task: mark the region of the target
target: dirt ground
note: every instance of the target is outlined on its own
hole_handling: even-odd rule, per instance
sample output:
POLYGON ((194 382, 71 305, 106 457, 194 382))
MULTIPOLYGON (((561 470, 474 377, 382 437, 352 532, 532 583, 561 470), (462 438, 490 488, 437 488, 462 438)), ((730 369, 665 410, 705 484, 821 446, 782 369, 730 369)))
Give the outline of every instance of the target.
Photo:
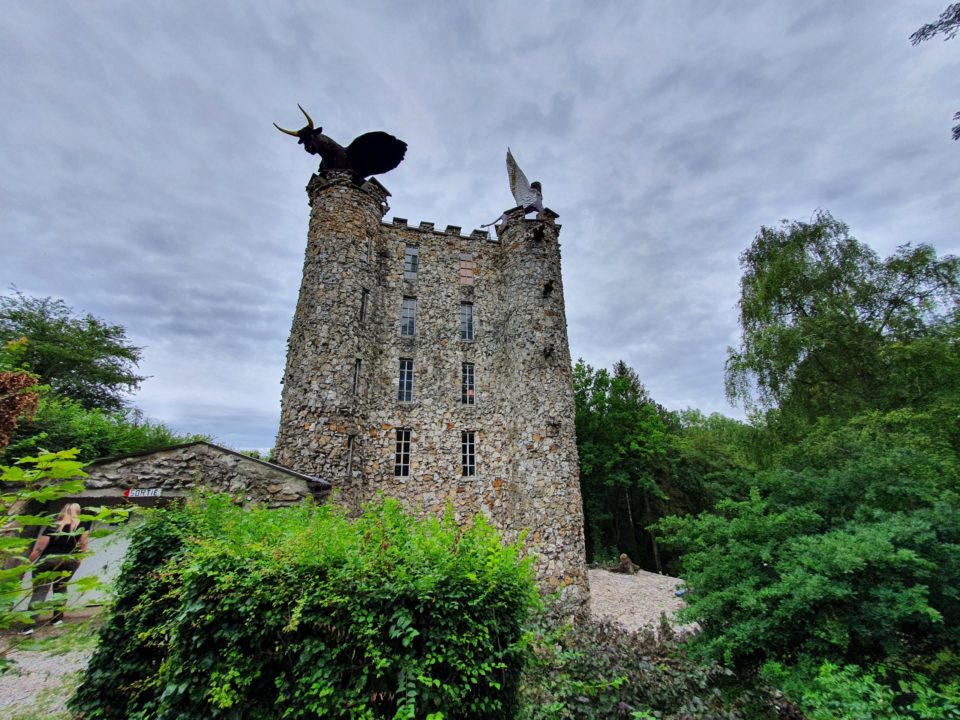
POLYGON ((614 573, 604 569, 590 569, 589 576, 591 594, 590 603, 591 615, 596 619, 606 619, 615 621, 630 631, 635 631, 647 624, 658 624, 663 612, 670 618, 685 604, 675 594, 677 587, 682 584, 681 579, 640 570, 634 575, 614 573))

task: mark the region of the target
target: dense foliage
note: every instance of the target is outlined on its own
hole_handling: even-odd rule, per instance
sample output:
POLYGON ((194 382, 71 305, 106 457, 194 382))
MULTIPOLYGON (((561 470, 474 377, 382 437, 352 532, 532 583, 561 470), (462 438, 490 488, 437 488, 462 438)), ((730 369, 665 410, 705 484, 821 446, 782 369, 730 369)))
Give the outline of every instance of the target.
POLYGON ((762 228, 749 249, 743 253, 740 310, 742 344, 729 355, 727 380, 730 397, 749 402, 755 398, 763 409, 777 408, 781 423, 810 423, 824 417, 844 419, 871 409, 887 410, 927 403, 948 395, 960 383, 960 357, 956 352, 958 337, 957 312, 960 301, 960 260, 953 257, 938 258, 931 246, 902 247, 885 261, 850 235, 847 226, 821 211, 811 222, 785 222, 779 228, 762 228))
POLYGON ((162 424, 145 420, 139 410, 128 405, 122 394, 137 387, 143 378, 134 374, 134 368, 140 357, 140 349, 129 345, 124 329, 90 316, 78 317, 60 300, 30 298, 18 292, 9 297, 0 296, 0 462, 11 464, 19 457, 42 450, 54 452, 74 448, 79 450, 79 459, 86 461, 208 438, 200 435, 181 436, 162 424))
POLYGON ((207 435, 179 435, 163 424, 144 419, 139 411, 133 408, 111 411, 85 408, 77 401, 48 393, 41 398, 35 412, 27 417, 22 417, 5 452, 0 452, 0 461, 10 462, 15 458, 38 447, 53 451, 77 447, 81 459, 88 461, 109 456, 131 453, 193 441, 209 439, 207 435))
MULTIPOLYGON (((37 509, 50 502, 79 493, 83 488, 83 465, 76 460, 76 451, 70 450, 57 453, 43 453, 35 457, 25 457, 15 464, 8 466, 0 465, 0 528, 5 529, 0 535, 0 631, 7 631, 19 626, 35 625, 39 615, 56 606, 62 606, 66 598, 57 595, 50 597, 45 606, 32 609, 15 609, 18 605, 30 595, 30 590, 22 587, 23 576, 33 567, 24 558, 34 538, 21 536, 19 530, 32 527, 49 525, 55 517, 51 514, 39 513, 37 509)), ((116 510, 85 508, 81 520, 117 522, 125 518, 125 512, 116 510)), ((95 576, 74 582, 74 587, 83 590, 93 588, 99 582, 95 576)), ((6 669, 6 654, 15 646, 16 642, 6 642, 0 652, 0 672, 6 669)), ((52 581, 63 573, 57 572, 43 573, 47 581, 52 581)))
POLYGON ((621 361, 611 371, 596 370, 579 359, 574 369, 577 436, 588 556, 599 564, 615 559, 620 552, 625 552, 647 570, 676 572, 678 557, 670 548, 661 549, 650 527, 667 515, 696 513, 711 506, 719 499, 733 495, 745 497, 750 485, 745 477, 751 465, 747 451, 750 429, 742 423, 717 415, 705 416, 697 411, 669 412, 652 400, 634 371, 621 361))
POLYGON ((353 522, 332 506, 244 510, 217 496, 152 517, 138 533, 118 584, 116 606, 72 706, 89 718, 435 718, 498 718, 515 716, 522 659, 522 626, 537 597, 529 561, 520 560, 515 546, 502 546, 494 530, 479 517, 469 528, 458 528, 452 518, 415 521, 391 500, 371 507, 353 522))
POLYGON ((668 624, 663 623, 656 633, 651 627, 637 633, 627 633, 618 625, 579 618, 574 622, 565 622, 553 612, 537 616, 530 631, 531 655, 521 688, 523 702, 519 720, 593 720, 621 718, 636 718, 642 720, 757 720, 792 717, 789 705, 767 687, 747 688, 738 683, 730 670, 713 661, 703 661, 688 654, 684 643, 676 638, 668 624))
POLYGON ((141 349, 130 343, 122 326, 110 324, 91 315, 77 316, 62 300, 50 298, 32 298, 16 290, 12 295, 0 296, 0 344, 23 338, 27 339, 23 360, 24 367, 36 375, 58 395, 72 398, 87 408, 98 408, 109 411, 121 409, 125 404, 124 394, 136 389, 144 378, 136 374, 135 368, 141 357, 141 349))
POLYGON ((755 403, 750 432, 730 436, 706 429, 713 442, 729 447, 737 465, 718 467, 713 501, 694 513, 664 518, 656 526, 667 546, 682 554, 682 574, 690 589, 685 617, 701 625, 692 647, 705 656, 732 665, 743 679, 758 671, 785 690, 811 718, 960 717, 960 422, 960 262, 954 257, 938 258, 931 247, 903 247, 883 261, 825 212, 808 222, 785 223, 777 229, 763 228, 742 258, 741 345, 729 353, 728 382, 732 396, 755 403))

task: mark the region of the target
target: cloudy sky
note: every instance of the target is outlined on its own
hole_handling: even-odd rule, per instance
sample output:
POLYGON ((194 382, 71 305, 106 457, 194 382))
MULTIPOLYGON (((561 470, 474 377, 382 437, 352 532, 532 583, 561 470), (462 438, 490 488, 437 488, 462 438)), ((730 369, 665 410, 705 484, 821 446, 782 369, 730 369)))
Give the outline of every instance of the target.
POLYGON ((151 417, 184 432, 207 433, 233 448, 269 448, 276 432, 286 341, 296 301, 308 220, 305 185, 318 162, 270 125, 300 127, 299 101, 328 134, 345 144, 363 131, 385 129, 410 145, 404 164, 381 179, 393 194, 391 215, 472 229, 512 207, 503 160, 508 144, 528 177, 542 180, 546 204, 559 213, 571 355, 604 367, 621 358, 635 368, 655 399, 668 407, 740 414, 723 397, 725 348, 737 342, 738 257, 762 225, 810 217, 820 207, 848 223, 857 237, 885 255, 904 242, 930 242, 942 253, 960 253, 960 144, 949 140, 952 114, 960 108, 960 38, 910 46, 910 32, 940 15, 948 0, 808 2, 366 2, 22 2, 7 0, 0 31, 0 290, 62 298, 73 307, 125 326, 132 342, 145 348, 141 371, 150 377, 133 400, 151 417))

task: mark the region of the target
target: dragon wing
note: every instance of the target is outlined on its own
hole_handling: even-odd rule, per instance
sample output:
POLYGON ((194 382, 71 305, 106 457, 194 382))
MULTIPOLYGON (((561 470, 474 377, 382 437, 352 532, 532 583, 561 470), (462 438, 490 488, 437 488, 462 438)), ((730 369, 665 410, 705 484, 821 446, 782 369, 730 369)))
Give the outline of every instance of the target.
POLYGON ((530 186, 530 184, 525 175, 516 162, 509 148, 508 149, 506 161, 509 181, 512 193, 517 205, 525 208, 536 203, 538 199, 538 195, 530 186))
POLYGON ((356 138, 345 150, 354 170, 359 176, 366 177, 370 175, 384 173, 397 167, 404 158, 407 147, 406 143, 387 133, 380 131, 363 134, 356 138))

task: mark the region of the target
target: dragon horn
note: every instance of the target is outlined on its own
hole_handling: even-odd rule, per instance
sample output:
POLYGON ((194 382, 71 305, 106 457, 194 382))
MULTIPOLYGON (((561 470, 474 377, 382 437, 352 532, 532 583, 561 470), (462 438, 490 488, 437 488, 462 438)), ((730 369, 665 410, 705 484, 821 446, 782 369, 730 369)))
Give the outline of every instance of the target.
POLYGON ((298 132, 297 132, 282 128, 275 123, 273 123, 276 128, 282 132, 295 137, 299 137, 299 136, 298 132))
POLYGON ((298 104, 298 108, 299 108, 306 118, 308 123, 308 127, 311 131, 314 130, 314 124, 308 113, 298 104))

